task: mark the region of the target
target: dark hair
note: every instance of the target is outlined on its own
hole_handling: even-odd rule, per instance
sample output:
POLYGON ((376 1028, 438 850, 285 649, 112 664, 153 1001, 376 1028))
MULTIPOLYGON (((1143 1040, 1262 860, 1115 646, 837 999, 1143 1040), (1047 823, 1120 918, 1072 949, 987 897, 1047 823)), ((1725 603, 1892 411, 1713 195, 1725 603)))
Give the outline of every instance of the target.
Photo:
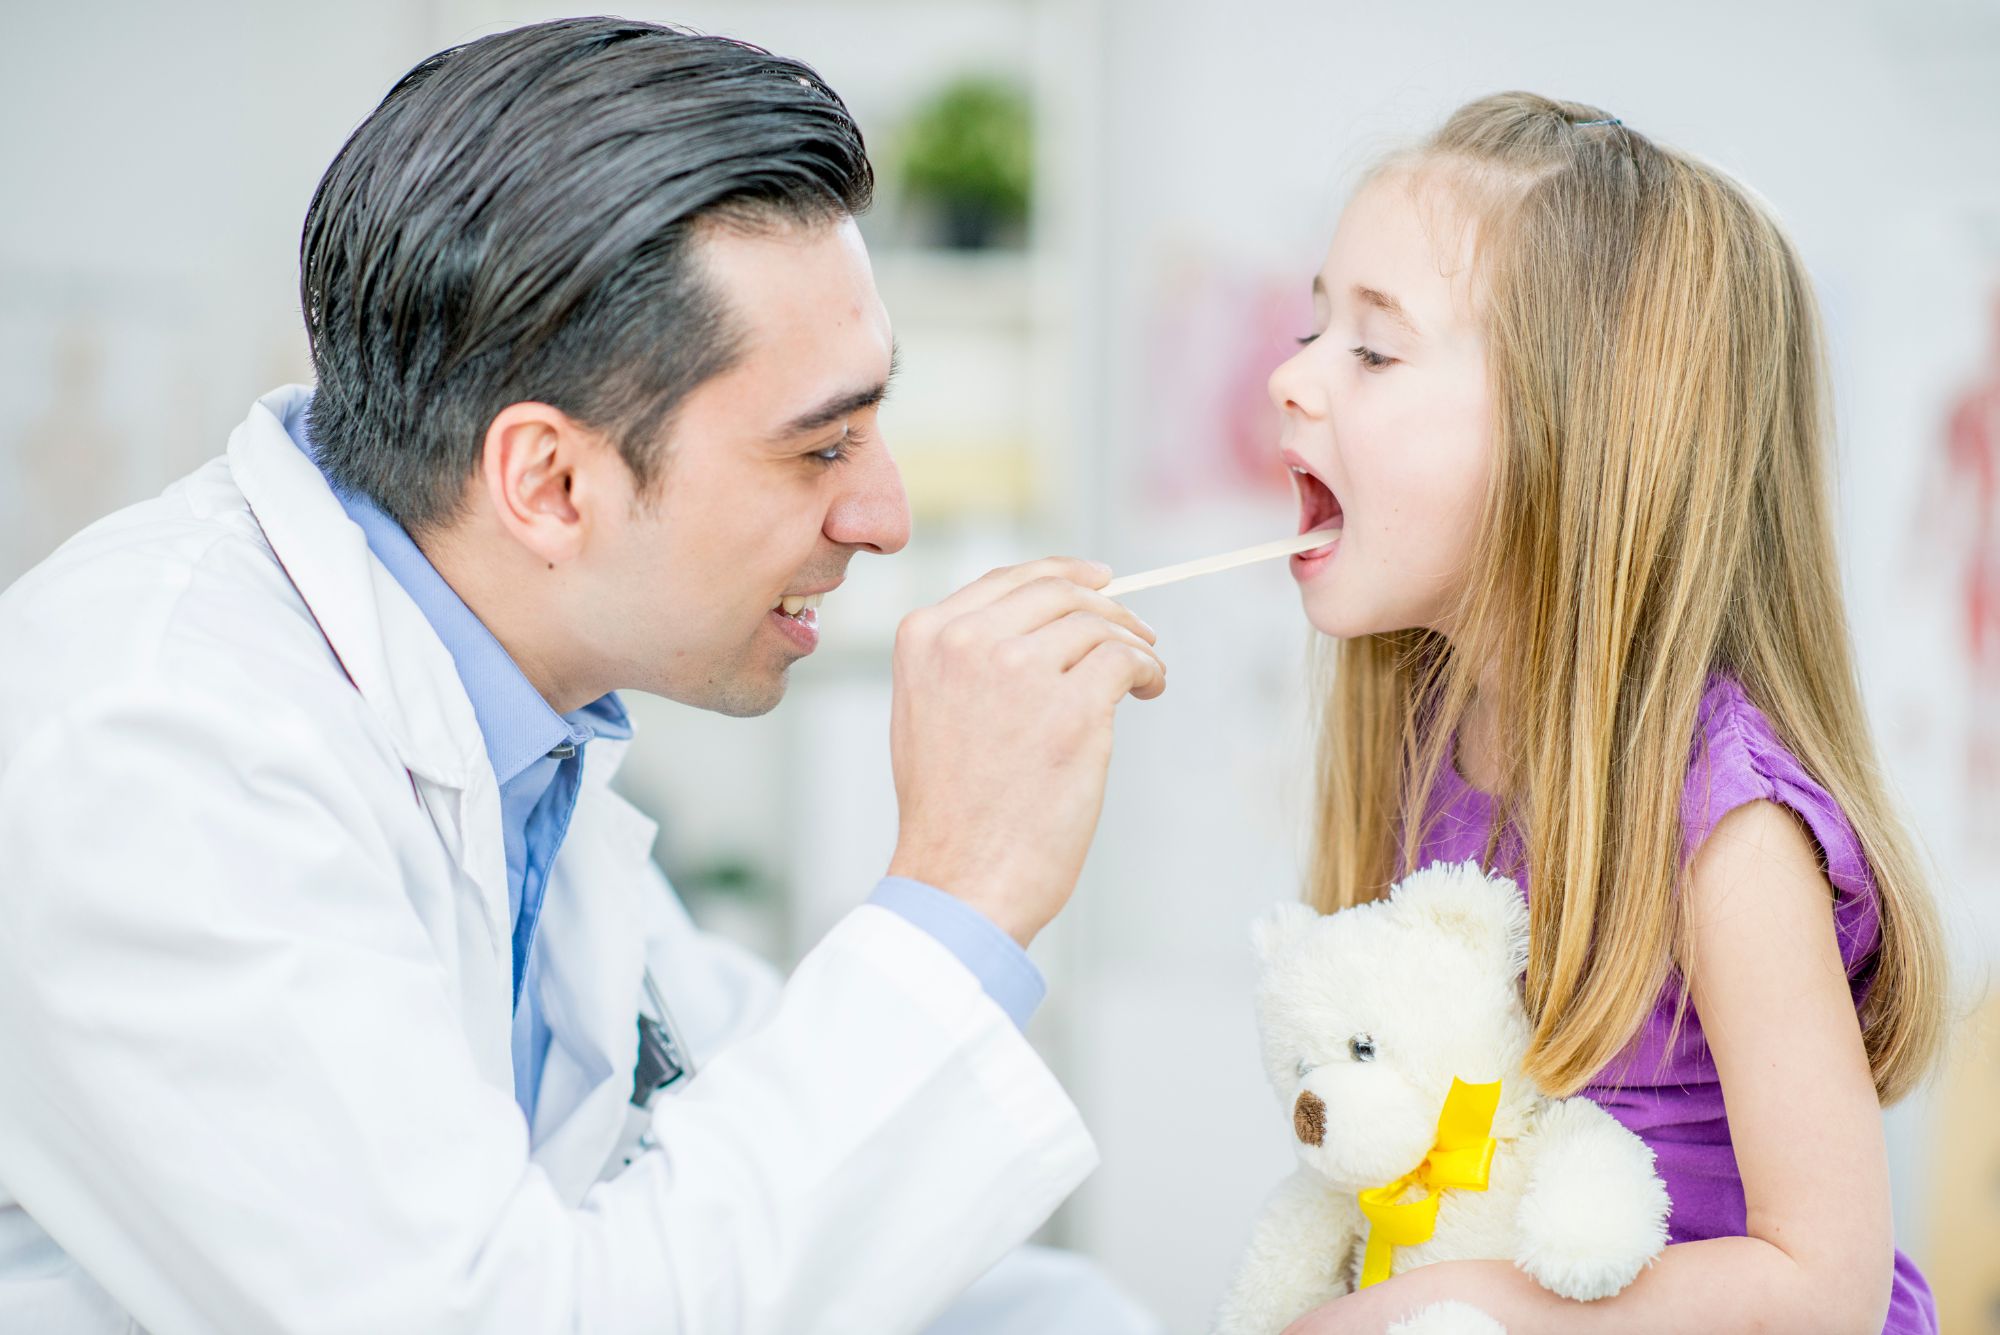
POLYGON ((698 223, 826 222, 867 208, 874 184, 861 133, 841 99, 807 66, 742 42, 622 19, 584 17, 517 28, 435 54, 407 73, 345 143, 315 190, 301 240, 301 297, 317 382, 308 425, 322 464, 337 486, 368 495, 413 533, 456 516, 493 417, 512 401, 542 400, 613 436, 643 490, 661 466, 659 440, 680 400, 733 362, 741 348, 728 312, 693 260, 698 223))

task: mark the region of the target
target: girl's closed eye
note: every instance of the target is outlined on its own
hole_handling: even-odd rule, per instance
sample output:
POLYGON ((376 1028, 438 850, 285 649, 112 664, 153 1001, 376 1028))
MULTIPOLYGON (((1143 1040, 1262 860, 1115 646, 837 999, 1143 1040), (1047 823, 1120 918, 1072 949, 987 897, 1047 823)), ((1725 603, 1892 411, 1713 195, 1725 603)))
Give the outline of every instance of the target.
MULTIPOLYGON (((1366 367, 1372 370, 1378 370, 1394 363, 1397 359, 1380 354, 1364 345, 1358 345, 1348 350, 1366 367)), ((1296 337, 1300 346, 1310 346, 1321 337, 1318 333, 1296 337)))

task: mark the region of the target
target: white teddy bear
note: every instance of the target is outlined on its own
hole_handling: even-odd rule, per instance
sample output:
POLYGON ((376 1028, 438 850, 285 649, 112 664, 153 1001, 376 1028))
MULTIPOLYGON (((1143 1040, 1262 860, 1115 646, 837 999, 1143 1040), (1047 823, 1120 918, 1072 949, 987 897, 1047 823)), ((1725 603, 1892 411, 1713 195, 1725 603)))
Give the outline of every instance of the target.
MULTIPOLYGON (((1528 911, 1515 884, 1466 865, 1434 864, 1407 877, 1386 898, 1323 916, 1299 903, 1280 905, 1252 931, 1260 968, 1257 1008, 1267 1073, 1291 1118, 1300 1165, 1268 1201, 1217 1318, 1216 1335, 1274 1335, 1310 1309, 1392 1274, 1449 1259, 1506 1259, 1564 1298, 1590 1300, 1621 1291, 1664 1248, 1669 1201, 1645 1144, 1587 1098, 1549 1099, 1521 1071, 1531 1032, 1519 989, 1528 946, 1528 911)), ((1392 1328, 1396 1335, 1497 1335, 1501 1325, 1465 1304, 1447 1302, 1414 1314, 1392 1328)))

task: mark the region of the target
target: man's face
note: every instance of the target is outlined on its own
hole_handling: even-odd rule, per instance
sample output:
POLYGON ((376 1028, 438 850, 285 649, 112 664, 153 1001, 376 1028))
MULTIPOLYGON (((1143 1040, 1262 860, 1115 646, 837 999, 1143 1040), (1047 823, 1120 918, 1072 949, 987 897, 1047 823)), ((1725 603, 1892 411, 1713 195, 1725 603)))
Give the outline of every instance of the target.
POLYGON ((910 518, 901 478, 878 428, 878 409, 893 367, 891 330, 858 229, 847 219, 836 224, 776 227, 754 233, 712 228, 700 243, 706 271, 743 337, 742 353, 733 368, 700 386, 682 402, 670 428, 667 460, 650 498, 604 520, 597 557, 616 577, 598 583, 606 602, 590 610, 593 658, 615 660, 614 680, 698 707, 742 717, 767 712, 782 698, 790 665, 811 652, 819 636, 814 611, 788 617, 780 603, 788 597, 829 596, 828 615, 839 615, 836 588, 856 551, 897 552, 908 541, 910 518))

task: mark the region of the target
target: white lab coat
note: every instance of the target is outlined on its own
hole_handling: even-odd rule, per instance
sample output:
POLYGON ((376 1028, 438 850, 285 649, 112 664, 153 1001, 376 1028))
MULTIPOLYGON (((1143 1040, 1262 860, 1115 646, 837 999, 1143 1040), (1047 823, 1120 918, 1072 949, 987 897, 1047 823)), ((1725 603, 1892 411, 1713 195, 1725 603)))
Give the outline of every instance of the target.
POLYGON ((0 1332, 448 1334, 454 1332, 722 1335, 915 1332, 1043 1221, 1097 1162, 1078 1113, 1034 1051, 954 955, 897 915, 864 904, 838 924, 783 985, 751 956, 695 929, 649 858, 655 827, 606 786, 622 746, 597 740, 539 926, 547 1018, 554 1032, 531 1134, 511 1093, 509 913, 497 784, 450 655, 280 424, 294 387, 261 400, 218 458, 165 493, 89 528, 0 597, 0 1332), (701 1068, 653 1111, 654 1150, 600 1181, 625 1122, 645 964, 649 963, 701 1068))

